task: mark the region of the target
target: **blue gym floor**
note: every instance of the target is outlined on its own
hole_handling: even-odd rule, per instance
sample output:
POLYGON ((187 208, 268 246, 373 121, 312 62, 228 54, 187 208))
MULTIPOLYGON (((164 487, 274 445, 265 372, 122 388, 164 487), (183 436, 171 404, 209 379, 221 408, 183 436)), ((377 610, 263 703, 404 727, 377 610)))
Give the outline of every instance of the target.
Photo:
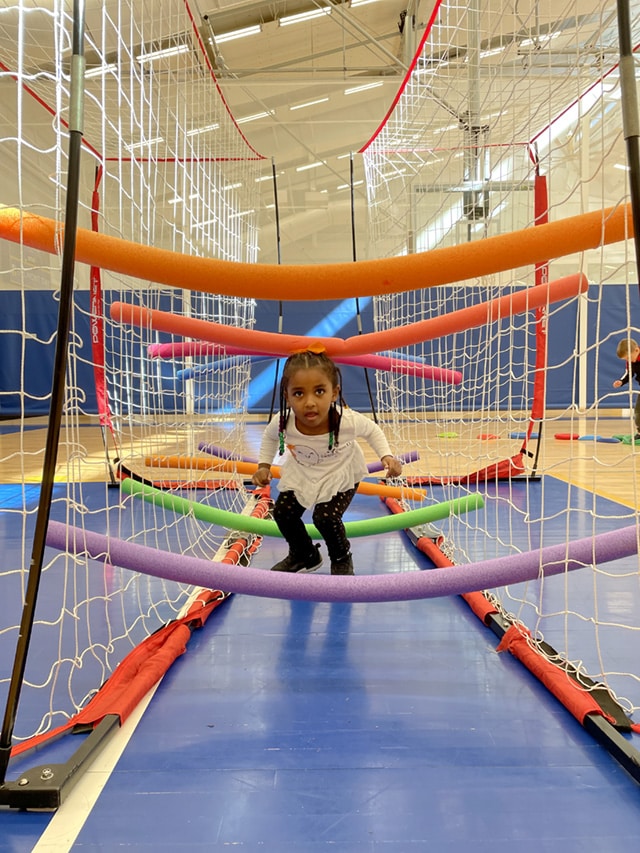
MULTIPOLYGON (((0 810, 0 851, 64 850, 111 851, 239 850, 245 853, 383 853, 492 851, 507 844, 520 853, 626 853, 640 841, 640 787, 512 655, 496 653, 497 639, 458 597, 419 601, 348 605, 283 601, 232 595, 193 636, 186 652, 165 676, 72 846, 37 844, 53 815, 0 810)), ((426 567, 403 533, 354 540, 356 572, 401 571, 426 567)), ((559 532, 566 530, 566 506, 580 499, 579 491, 546 477, 545 512, 549 517, 557 500, 559 532)), ((282 541, 266 540, 252 562, 263 569, 282 556, 282 541)), ((629 511, 604 500, 598 510, 615 528, 629 511)), ((357 497, 353 515, 380 514, 380 503, 357 497)), ((620 649, 621 661, 638 669, 638 645, 620 649)), ((15 546, 8 525, 1 525, 6 558, 15 546)), ((500 491, 486 507, 489 516, 499 507, 500 491)), ((27 766, 42 763, 42 756, 29 757, 27 766)), ((522 524, 523 544, 532 533, 522 524)), ((527 485, 530 497, 542 485, 527 485)))

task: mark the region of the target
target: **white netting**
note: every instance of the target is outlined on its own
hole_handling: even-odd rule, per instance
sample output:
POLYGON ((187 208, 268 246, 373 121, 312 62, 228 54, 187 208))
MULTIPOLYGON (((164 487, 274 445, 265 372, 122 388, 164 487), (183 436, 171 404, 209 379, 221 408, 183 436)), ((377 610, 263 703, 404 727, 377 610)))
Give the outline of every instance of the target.
MULTIPOLYGON (((246 262, 256 261, 257 243, 252 195, 260 155, 252 149, 229 114, 210 67, 203 39, 184 0, 155 0, 151 3, 122 2, 116 5, 97 4, 86 11, 86 76, 79 226, 130 241, 196 255, 246 262)), ((148 346, 171 337, 109 321, 109 304, 117 300, 245 328, 254 325, 254 301, 190 292, 188 280, 181 291, 106 272, 90 283, 89 267, 77 264, 65 410, 51 517, 78 527, 98 530, 146 545, 211 558, 223 542, 226 531, 122 498, 117 487, 116 457, 132 472, 164 482, 172 473, 145 469, 145 455, 195 451, 200 441, 221 441, 231 449, 242 440, 250 362, 245 358, 227 359, 225 367, 198 380, 182 380, 177 371, 193 362, 167 363, 149 356, 148 346)), ((50 660, 40 653, 28 665, 16 735, 20 739, 60 724, 88 701, 132 646, 183 610, 194 590, 110 569, 104 575, 85 561, 47 550, 34 632, 36 647, 52 649, 50 660)), ((0 569, 4 600, 14 620, 0 626, 3 665, 0 671, 0 696, 5 696, 15 649, 43 460, 45 421, 29 420, 48 413, 61 259, 12 242, 0 241, 0 290, 12 322, 4 322, 5 381, 0 390, 0 415, 10 421, 0 457, 7 496, 3 508, 10 558, 0 569)), ((72 22, 65 2, 54 2, 49 9, 0 4, 0 150, 3 166, 1 206, 63 221, 67 173, 69 84, 72 22)), ((216 505, 239 511, 245 504, 243 487, 226 488, 209 481, 199 483, 199 498, 206 501, 214 489, 216 505)), ((207 480, 201 473, 181 471, 180 480, 207 480)))
MULTIPOLYGON (((595 0, 558 4, 478 1, 477 5, 443 3, 397 109, 365 154, 374 252, 389 255, 460 244, 533 225, 541 189, 535 173, 547 177, 550 220, 627 202, 620 109, 615 12, 595 0)), ((242 136, 222 102, 186 0, 144 2, 119 4, 115 19, 100 5, 87 11, 87 84, 79 225, 139 243, 240 261, 255 261, 256 245, 251 193, 259 158, 242 136), (97 223, 91 221, 94 186, 100 196, 97 223)), ((165 288, 103 272, 105 357, 103 423, 85 418, 102 348, 92 350, 96 315, 87 267, 78 266, 67 397, 53 514, 70 524, 180 552, 211 557, 221 543, 220 530, 121 497, 110 485, 115 454, 132 471, 149 479, 207 479, 198 471, 153 469, 147 456, 194 453, 202 440, 241 448, 248 361, 237 356, 197 380, 181 380, 175 366, 150 357, 148 347, 169 338, 109 321, 108 303, 117 300, 240 326, 253 325, 253 302, 165 288), (104 433, 104 444, 90 445, 88 429, 104 433)), ((378 412, 396 448, 421 450, 414 471, 446 478, 463 475, 516 455, 523 441, 509 436, 530 426, 543 325, 528 313, 412 347, 404 354, 462 372, 461 385, 422 382, 388 373, 378 375, 378 412)), ((53 654, 30 662, 24 691, 39 694, 15 730, 20 738, 56 725, 83 705, 132 646, 182 609, 192 590, 116 570, 97 573, 82 560, 48 552, 35 631, 53 654)), ((0 287, 13 322, 4 327, 7 383, 0 390, 0 415, 13 419, 14 437, 4 441, 0 459, 16 485, 3 507, 18 559, 0 569, 5 598, 17 619, 0 627, 2 696, 15 647, 43 455, 43 437, 28 418, 48 411, 52 352, 60 259, 4 240, 0 244, 0 287)), ((3 160, 2 205, 60 220, 64 215, 71 22, 61 1, 50 8, 0 6, 0 150, 3 160)), ((591 280, 588 295, 548 306, 544 319, 551 340, 545 363, 547 409, 534 430, 577 432, 607 432, 606 406, 630 407, 630 392, 612 394, 610 368, 617 340, 634 326, 637 275, 624 243, 551 263, 549 279, 583 270, 591 280)), ((600 490, 610 475, 628 477, 628 510, 568 488, 567 507, 550 509, 546 497, 558 480, 480 483, 489 509, 446 524, 449 554, 460 563, 599 533, 602 524, 633 524, 637 502, 634 454, 612 445, 565 443, 561 454, 536 457, 536 443, 528 441, 524 467, 600 490), (581 465, 588 447, 588 475, 581 465)), ((505 608, 619 694, 630 711, 640 706, 637 668, 619 650, 633 650, 638 628, 638 566, 636 560, 617 571, 594 568, 567 580, 562 606, 546 603, 544 583, 495 593, 505 608)), ((382 329, 462 308, 535 284, 534 271, 516 264, 513 272, 376 300, 376 325, 382 329)), ((245 502, 241 483, 239 489, 216 489, 215 503, 236 511, 245 502)), ((433 496, 445 500, 464 487, 444 485, 433 496)), ((206 502, 215 483, 206 483, 197 494, 206 502)), ((635 431, 628 414, 623 431, 635 431)))
MULTIPOLYGON (((527 312, 407 348, 402 353, 463 374, 461 385, 428 384, 392 374, 378 374, 380 414, 401 445, 420 449, 420 472, 451 480, 513 458, 542 481, 516 483, 508 477, 468 487, 491 495, 490 512, 452 522, 447 532, 455 562, 467 562, 596 534, 604 529, 635 523, 637 505, 636 458, 629 445, 555 440, 554 435, 634 434, 629 387, 614 395, 611 381, 625 371, 616 357, 616 343, 638 328, 638 292, 633 247, 631 240, 553 261, 537 273, 513 260, 513 271, 375 299, 376 324, 380 330, 453 311, 581 271, 589 278, 588 294, 549 305, 544 313, 527 312), (623 507, 570 487, 564 506, 552 501, 559 484, 545 473, 607 495, 612 477, 622 482, 623 507), (524 440, 533 415, 532 432, 546 436, 546 451, 539 454, 537 440, 524 440), (547 388, 533 388, 543 374, 547 388)), ((596 2, 477 2, 441 2, 428 7, 438 11, 400 100, 379 133, 364 148, 374 245, 390 256, 464 244, 534 225, 543 210, 551 221, 628 203, 621 113, 616 7, 596 2)), ((548 639, 562 654, 617 691, 628 709, 640 708, 640 678, 636 664, 620 667, 620 648, 638 644, 638 563, 634 558, 619 569, 587 568, 582 579, 566 579, 566 592, 550 600, 549 586, 541 583, 499 591, 498 600, 537 635, 548 639)), ((633 44, 640 33, 640 7, 632 2, 633 44)), ((461 487, 450 484, 437 488, 436 495, 456 495, 461 487)))

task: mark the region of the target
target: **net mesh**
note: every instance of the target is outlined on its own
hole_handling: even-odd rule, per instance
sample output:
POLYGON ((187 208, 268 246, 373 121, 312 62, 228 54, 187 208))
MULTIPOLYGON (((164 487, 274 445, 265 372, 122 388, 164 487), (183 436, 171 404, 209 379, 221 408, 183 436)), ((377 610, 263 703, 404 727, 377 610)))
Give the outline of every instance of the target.
MULTIPOLYGON (((400 355, 461 372, 461 384, 426 383, 404 374, 378 373, 376 411, 395 448, 420 450, 420 460, 406 474, 435 477, 434 500, 448 500, 467 490, 484 492, 487 510, 446 522, 446 552, 456 563, 478 560, 599 533, 603 526, 634 524, 638 501, 634 455, 608 444, 567 442, 553 454, 541 453, 532 432, 609 433, 609 412, 625 408, 622 431, 634 433, 631 389, 612 393, 616 341, 634 330, 637 273, 624 243, 553 261, 537 271, 515 264, 510 272, 375 299, 375 327, 385 329, 444 314, 582 270, 590 281, 588 294, 404 349, 400 355), (461 486, 459 478, 521 455, 525 475, 461 486), (610 504, 585 494, 617 474, 628 478, 628 502, 610 504), (566 509, 548 509, 559 479, 570 483, 566 509)), ((534 225, 541 206, 552 220, 628 202, 620 106, 615 12, 598 2, 476 2, 439 4, 400 98, 364 154, 369 199, 372 253, 388 256, 468 243, 534 225)), ((228 111, 208 62, 206 42, 184 0, 158 0, 87 9, 87 71, 79 225, 141 244, 244 262, 256 261, 257 241, 251 191, 260 161, 228 111)), ((232 475, 223 487, 198 471, 162 472, 147 464, 149 455, 194 454, 202 441, 242 450, 250 362, 234 355, 194 379, 180 379, 174 365, 150 356, 149 346, 173 340, 148 328, 115 325, 107 318, 113 300, 243 327, 254 325, 254 301, 163 288, 118 274, 77 268, 65 411, 52 513, 69 524, 155 547, 209 558, 218 552, 225 534, 194 519, 120 498, 113 461, 149 481, 175 477, 198 489, 198 498, 238 512, 246 502, 242 482, 232 475), (89 426, 104 435, 98 451, 88 438, 89 426)), ((19 740, 54 727, 81 709, 131 648, 188 605, 193 589, 110 568, 98 572, 81 557, 47 552, 35 631, 52 656, 30 659, 23 690, 28 693, 15 732, 19 740)), ((0 390, 0 412, 13 430, 0 455, 7 482, 2 520, 17 557, 0 569, 7 612, 21 612, 44 447, 35 418, 48 412, 56 310, 61 260, 16 243, 0 241, 0 284, 11 320, 4 325, 7 382, 0 390)), ((0 151, 4 167, 1 204, 61 221, 67 177, 70 21, 64 2, 53 2, 50 8, 0 7, 0 151)), ((591 567, 564 580, 563 606, 547 601, 545 581, 490 592, 502 608, 614 691, 629 713, 640 707, 640 676, 631 655, 640 623, 637 561, 614 568, 591 567)), ((17 621, 0 625, 1 660, 10 662, 19 632, 17 621)), ((7 690, 8 670, 0 669, 0 696, 7 690)), ((637 37, 640 22, 634 5, 633 29, 637 37)), ((187 355, 182 367, 199 366, 187 355)))
MULTIPOLYGON (((524 268, 514 256, 511 271, 374 299, 375 322, 379 330, 439 316, 580 271, 589 278, 588 294, 548 305, 543 311, 519 314, 404 349, 400 354, 463 373, 461 384, 428 384, 393 373, 377 374, 380 417, 399 444, 420 449, 419 471, 443 482, 433 493, 447 498, 460 491, 460 478, 490 468, 489 476, 466 488, 486 493, 489 512, 449 521, 446 551, 456 563, 484 559, 599 533, 608 527, 635 523, 638 500, 634 456, 624 444, 555 440, 555 435, 612 437, 612 433, 634 434, 632 388, 614 392, 611 381, 625 371, 616 358, 616 342, 630 335, 637 338, 637 275, 630 241, 524 268), (580 491, 576 486, 608 494, 607 482, 629 476, 621 507, 580 491), (565 508, 552 501, 557 482, 548 474, 570 483, 565 508)), ((390 256, 465 244, 549 221, 628 203, 625 145, 621 119, 618 35, 615 8, 589 2, 507 3, 478 0, 472 3, 442 2, 428 5, 432 16, 399 100, 363 151, 373 244, 390 256)), ((628 668, 620 667, 620 648, 637 642, 637 559, 616 568, 590 567, 581 578, 568 580, 558 599, 548 594, 554 586, 540 582, 492 591, 504 612, 618 694, 629 712, 640 706, 638 667, 626 656, 628 668)), ((632 39, 635 46, 640 29, 637 4, 632 4, 632 39)))
MULTIPOLYGON (((79 226, 139 244, 171 249, 182 253, 245 262, 256 261, 257 245, 252 190, 261 157, 249 144, 227 108, 209 64, 205 38, 195 25, 188 2, 155 1, 151 3, 94 4, 86 13, 86 73, 80 185, 79 226)), ((124 500, 117 489, 118 467, 155 481, 159 472, 144 469, 148 454, 188 452, 204 440, 232 448, 241 441, 250 364, 246 357, 229 357, 224 368, 194 380, 180 380, 173 364, 149 357, 150 345, 173 340, 148 328, 119 326, 109 320, 109 304, 116 300, 247 328, 254 324, 254 301, 211 295, 162 287, 122 275, 77 265, 64 412, 51 516, 72 525, 158 548, 208 558, 217 554, 227 535, 223 529, 124 500)), ((30 655, 15 732, 17 741, 57 727, 83 707, 132 647, 187 607, 194 589, 106 567, 104 574, 85 560, 46 549, 34 636, 39 648, 51 648, 52 657, 30 655)), ((51 372, 62 260, 17 243, 0 241, 0 284, 11 319, 3 324, 4 352, 11 354, 0 393, 0 414, 9 420, 1 456, 5 495, 3 521, 12 556, 0 571, 7 609, 16 622, 0 625, 3 667, 0 673, 0 696, 5 696, 16 644, 43 464, 45 420, 51 397, 51 372)), ((13 4, 0 8, 0 150, 3 162, 2 206, 62 221, 68 175, 69 76, 72 22, 63 2, 46 9, 13 4)), ((199 490, 200 499, 233 511, 246 504, 241 481, 232 475, 224 482, 186 471, 179 476, 199 490)))

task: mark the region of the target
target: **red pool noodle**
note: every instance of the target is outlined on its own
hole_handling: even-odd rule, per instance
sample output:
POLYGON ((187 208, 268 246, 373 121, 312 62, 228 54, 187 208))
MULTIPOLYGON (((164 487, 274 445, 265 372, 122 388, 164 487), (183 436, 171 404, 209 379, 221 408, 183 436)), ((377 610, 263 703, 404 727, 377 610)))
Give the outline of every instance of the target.
MULTIPOLYGON (((75 253, 76 261, 138 278, 184 289, 240 297, 296 301, 327 300, 402 292, 471 279, 580 252, 623 240, 633 234, 631 205, 620 205, 508 233, 426 252, 381 259, 310 265, 251 264, 185 255, 81 228, 77 229, 75 253)), ((63 226, 59 222, 14 208, 0 209, 0 237, 53 254, 62 254, 63 226)))
POLYGON ((118 302, 111 304, 111 316, 115 321, 190 337, 194 337, 225 345, 246 346, 254 351, 283 355, 308 347, 314 343, 321 343, 330 357, 357 355, 396 349, 451 334, 574 296, 587 290, 589 280, 579 272, 552 282, 534 286, 494 300, 454 311, 446 315, 382 331, 359 335, 347 339, 335 338, 315 338, 239 328, 118 302))
POLYGON ((87 552, 91 559, 161 578, 202 587, 271 598, 331 602, 378 602, 398 600, 413 600, 466 593, 534 580, 539 577, 541 568, 547 577, 633 555, 638 551, 637 529, 635 525, 570 542, 548 546, 542 549, 466 565, 427 571, 392 572, 374 575, 334 576, 273 572, 240 565, 232 565, 158 550, 50 521, 45 542, 51 547, 76 554, 87 552))

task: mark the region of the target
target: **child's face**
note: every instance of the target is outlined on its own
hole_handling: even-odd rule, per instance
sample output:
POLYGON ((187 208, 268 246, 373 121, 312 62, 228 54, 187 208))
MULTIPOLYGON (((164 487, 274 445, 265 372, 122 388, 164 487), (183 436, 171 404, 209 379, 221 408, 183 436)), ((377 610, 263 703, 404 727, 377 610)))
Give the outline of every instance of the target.
POLYGON ((286 396, 287 401, 294 413, 297 427, 303 434, 314 435, 328 432, 329 411, 332 403, 337 400, 340 388, 334 387, 324 371, 317 368, 305 368, 297 371, 292 375, 287 385, 286 396))

